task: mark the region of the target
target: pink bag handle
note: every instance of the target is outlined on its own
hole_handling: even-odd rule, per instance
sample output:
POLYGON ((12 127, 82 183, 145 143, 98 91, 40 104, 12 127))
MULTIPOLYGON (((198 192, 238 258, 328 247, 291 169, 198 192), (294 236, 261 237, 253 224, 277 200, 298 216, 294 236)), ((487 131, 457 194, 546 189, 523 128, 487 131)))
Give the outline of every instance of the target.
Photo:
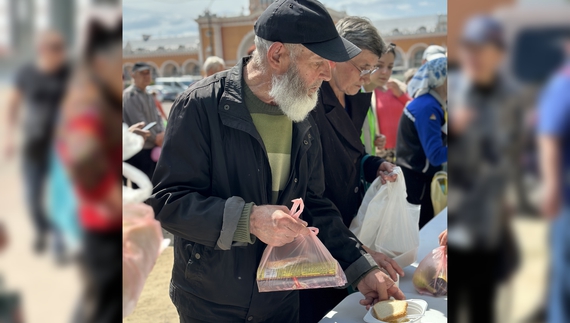
MULTIPOLYGON (((293 217, 298 219, 304 209, 304 204, 302 198, 299 198, 292 200, 293 204, 290 211, 289 215, 293 217)), ((315 234, 315 236, 319 232, 318 228, 314 227, 309 227, 309 230, 315 234)))

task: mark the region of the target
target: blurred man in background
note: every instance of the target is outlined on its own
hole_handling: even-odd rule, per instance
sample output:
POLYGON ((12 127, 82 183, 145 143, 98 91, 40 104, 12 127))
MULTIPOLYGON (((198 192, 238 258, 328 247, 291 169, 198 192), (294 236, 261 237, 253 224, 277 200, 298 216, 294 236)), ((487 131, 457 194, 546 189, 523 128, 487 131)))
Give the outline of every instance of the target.
POLYGON ((210 56, 205 60, 203 68, 206 76, 207 77, 219 72, 225 70, 225 63, 223 59, 219 57, 215 56, 210 56))
POLYGON ((151 136, 146 139, 142 150, 126 162, 142 171, 151 179, 157 163, 151 158, 151 151, 156 147, 162 147, 164 136, 164 125, 158 111, 153 97, 145 91, 146 87, 151 83, 151 74, 150 67, 147 63, 137 62, 133 67, 131 75, 133 80, 133 84, 123 91, 123 121, 129 126, 141 122, 148 124, 156 121, 156 125, 150 129, 151 136))
POLYGON ((63 252, 63 244, 60 236, 57 232, 53 231, 46 214, 44 203, 44 187, 47 179, 49 155, 51 150, 54 128, 61 101, 66 89, 70 69, 67 63, 66 48, 62 35, 54 30, 47 30, 38 34, 36 45, 37 55, 35 62, 25 65, 17 72, 14 87, 10 94, 8 105, 9 115, 6 139, 6 154, 8 158, 15 154, 16 141, 14 137, 18 131, 16 128, 19 123, 19 112, 24 105, 23 130, 23 173, 25 186, 26 200, 35 226, 36 236, 34 247, 35 252, 40 253, 44 252, 47 246, 50 231, 54 232, 56 251, 60 256, 63 252))
MULTIPOLYGON (((469 322, 495 322, 494 306, 499 284, 510 278, 516 266, 516 247, 511 231, 505 196, 507 185, 513 176, 513 166, 517 161, 517 143, 511 138, 520 138, 521 116, 511 100, 515 93, 498 71, 505 53, 502 24, 488 16, 476 16, 467 22, 464 29, 459 50, 461 73, 459 84, 450 83, 454 88, 450 89, 450 115, 449 168, 449 191, 448 200, 449 222, 448 247, 455 271, 470 275, 468 279, 458 279, 451 285, 457 292, 449 291, 455 296, 449 300, 456 303, 449 308, 463 308, 468 312, 469 322), (472 276, 473 268, 478 268, 472 276)), ((450 322, 463 322, 456 311, 450 314, 450 322)))
POLYGON ((550 291, 548 304, 548 322, 570 322, 570 309, 567 305, 570 298, 570 279, 568 275, 570 268, 568 257, 570 246, 568 235, 570 231, 570 95, 570 39, 567 39, 564 44, 566 56, 566 62, 562 68, 550 81, 540 97, 538 108, 538 123, 540 158, 541 170, 544 189, 543 193, 542 212, 545 217, 553 221, 551 236, 552 241, 551 254, 552 263, 551 270, 550 291))

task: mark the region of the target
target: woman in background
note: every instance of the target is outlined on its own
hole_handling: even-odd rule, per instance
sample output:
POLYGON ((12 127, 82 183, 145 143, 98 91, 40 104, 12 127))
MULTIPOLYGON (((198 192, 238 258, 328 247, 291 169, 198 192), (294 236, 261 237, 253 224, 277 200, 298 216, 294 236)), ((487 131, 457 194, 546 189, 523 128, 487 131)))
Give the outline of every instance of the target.
POLYGON ((122 79, 120 74, 122 69, 122 22, 120 12, 97 11, 91 10, 91 16, 88 20, 87 31, 79 63, 74 72, 73 78, 64 101, 56 144, 58 151, 71 179, 78 198, 80 222, 83 230, 83 253, 80 259, 84 290, 80 305, 74 316, 73 322, 81 323, 110 322, 120 322, 122 318, 122 120, 122 79))
POLYGON ((371 101, 371 107, 376 120, 376 128, 377 138, 375 145, 379 150, 378 156, 383 158, 391 162, 395 162, 396 136, 397 138, 398 124, 404 107, 411 99, 405 91, 405 84, 397 80, 391 78, 393 68, 395 59, 395 44, 391 43, 388 47, 386 53, 380 57, 377 70, 370 76, 371 83, 365 86, 365 90, 369 92, 373 91, 373 95, 371 101))

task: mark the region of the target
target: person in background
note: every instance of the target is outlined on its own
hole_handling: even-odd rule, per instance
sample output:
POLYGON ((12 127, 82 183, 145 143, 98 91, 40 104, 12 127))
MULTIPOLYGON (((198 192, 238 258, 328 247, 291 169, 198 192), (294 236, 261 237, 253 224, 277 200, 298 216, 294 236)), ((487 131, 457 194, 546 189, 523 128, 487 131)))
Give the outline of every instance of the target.
POLYGON ((570 297, 570 281, 568 275, 570 268, 570 262, 567 256, 570 249, 570 244, 568 240, 568 233, 570 229, 570 94, 570 40, 566 40, 565 45, 566 62, 559 72, 555 74, 543 91, 538 106, 538 140, 540 152, 540 165, 543 183, 543 192, 542 213, 547 219, 552 221, 551 234, 551 274, 547 313, 547 321, 551 323, 566 322, 570 321, 570 310, 567 302, 570 297))
POLYGON ((390 44, 386 52, 379 60, 378 70, 371 75, 371 83, 365 86, 366 92, 373 91, 371 102, 372 111, 375 118, 376 131, 385 138, 383 147, 375 146, 380 150, 378 156, 382 157, 391 162, 395 162, 396 157, 395 153, 398 124, 404 108, 407 102, 411 100, 410 96, 405 92, 405 85, 399 81, 391 78, 395 57, 395 44, 390 44))
POLYGON ((406 107, 400 119, 397 135, 396 154, 397 158, 396 164, 401 166, 405 179, 409 203, 421 206, 419 226, 421 228, 434 217, 434 212, 430 191, 431 180, 436 172, 442 170, 442 164, 447 162, 447 149, 446 142, 447 136, 443 129, 446 123, 447 89, 447 58, 443 57, 429 61, 420 68, 408 86, 408 93, 413 99, 406 107))
MULTIPOLYGON (((449 180, 448 211, 448 252, 454 268, 461 272, 470 272, 476 267, 478 274, 450 285, 449 294, 457 295, 449 301, 454 304, 448 308, 463 308, 468 312, 469 322, 495 322, 495 306, 499 286, 510 278, 517 266, 517 250, 510 224, 511 216, 507 202, 507 186, 513 180, 518 160, 515 152, 522 127, 522 114, 512 99, 517 97, 515 89, 506 81, 500 70, 506 52, 502 24, 491 16, 475 16, 465 24, 458 50, 460 73, 450 87, 450 130, 448 176, 449 180), (494 264, 491 266, 481 266, 481 264, 494 264)), ((450 322, 459 322, 463 316, 459 311, 450 311, 450 322)))
MULTIPOLYGON (((173 108, 163 151, 153 178, 154 194, 148 201, 164 228, 174 234, 174 259, 170 295, 182 322, 299 322, 299 291, 258 292, 255 273, 266 245, 281 246, 308 232, 307 224, 319 228, 319 238, 342 267, 350 284, 365 296, 359 304, 370 307, 375 302, 393 297, 401 300, 404 295, 364 249, 344 223, 335 205, 325 197, 325 176, 319 131, 309 112, 318 104, 320 83, 331 79, 331 61, 345 62, 358 56, 362 50, 340 36, 326 8, 317 0, 280 0, 273 3, 261 14, 254 27, 256 49, 252 57, 244 57, 231 69, 211 76, 192 85, 176 102, 173 108), (294 198, 302 198, 305 205, 301 220, 287 214, 294 198)), ((346 85, 357 93, 362 72, 351 73, 349 68, 357 69, 352 62, 343 66, 352 81, 346 85)), ((362 67, 372 68, 379 58, 371 52, 355 61, 362 67)), ((378 163, 371 178, 377 175, 378 163)))
POLYGON ((166 120, 168 119, 163 109, 161 102, 158 100, 156 91, 152 91, 151 94, 154 100, 156 106, 161 116, 164 120, 166 120))
POLYGON ((44 204, 44 190, 48 173, 49 156, 51 151, 55 125, 59 112, 61 101, 65 93, 70 71, 67 61, 66 46, 63 37, 59 32, 52 30, 46 30, 38 34, 36 46, 37 54, 35 62, 23 66, 17 73, 14 87, 9 94, 8 102, 9 116, 6 137, 6 155, 9 159, 14 155, 16 144, 15 136, 19 122, 20 111, 23 105, 24 118, 22 123, 24 127, 22 157, 26 201, 35 229, 35 240, 33 249, 38 253, 45 252, 50 233, 54 233, 56 252, 57 257, 64 254, 62 237, 50 224, 44 204))
POLYGON ((151 135, 145 142, 142 150, 134 156, 125 162, 130 164, 144 173, 151 179, 157 163, 151 158, 151 153, 154 148, 162 146, 164 138, 164 124, 156 106, 155 101, 152 96, 145 92, 145 88, 151 83, 151 74, 150 67, 147 63, 137 62, 133 67, 131 75, 133 80, 132 85, 123 91, 123 121, 129 126, 139 122, 149 123, 156 122, 156 125, 150 129, 151 135))
MULTIPOLYGON (((80 258, 80 266, 84 280, 84 288, 82 298, 74 316, 73 322, 81 323, 118 322, 122 320, 122 127, 122 113, 121 109, 122 89, 121 69, 122 63, 122 18, 120 12, 105 10, 96 11, 91 9, 91 16, 87 20, 85 40, 80 62, 75 71, 63 104, 62 117, 58 126, 57 148, 63 162, 68 171, 78 198, 80 222, 83 232, 83 252, 80 258)), ((131 131, 145 135, 139 130, 144 124, 138 124, 131 127, 131 131)))
POLYGON ((409 68, 404 74, 404 82, 406 85, 407 86, 417 71, 419 69, 415 68, 409 68))
POLYGON ((206 77, 210 76, 214 74, 222 71, 226 69, 224 60, 222 58, 215 56, 209 56, 205 61, 203 67, 206 77))
POLYGON ((444 47, 437 45, 430 45, 425 49, 423 54, 422 57, 422 65, 423 65, 428 62, 435 59, 447 57, 446 54, 446 50, 444 47))
MULTIPOLYGON (((336 27, 340 35, 362 50, 360 54, 346 62, 331 63, 331 80, 322 82, 316 107, 311 113, 318 128, 322 145, 325 185, 324 196, 331 200, 341 213, 345 226, 349 227, 362 202, 364 190, 361 180, 371 183, 379 176, 384 181, 395 181, 395 176, 386 176, 394 170, 394 165, 378 157, 367 155, 360 138, 363 123, 370 105, 371 93, 359 93, 363 85, 370 83, 370 76, 378 67, 379 62, 387 47, 376 29, 369 20, 358 17, 346 17, 337 22, 336 27)), ((317 322, 338 303, 348 295, 347 289, 301 290, 301 322, 317 322)), ((371 250, 364 246, 365 250, 372 255, 379 267, 387 271, 393 280, 397 280, 397 274, 404 275, 403 271, 392 259, 381 253, 371 250)))

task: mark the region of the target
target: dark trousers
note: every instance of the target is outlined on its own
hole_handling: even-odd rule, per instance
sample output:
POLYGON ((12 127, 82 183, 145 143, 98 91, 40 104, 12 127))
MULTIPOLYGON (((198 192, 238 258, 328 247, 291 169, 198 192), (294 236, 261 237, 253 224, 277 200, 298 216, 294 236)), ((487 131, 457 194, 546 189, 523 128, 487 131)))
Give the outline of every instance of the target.
POLYGON ((324 288, 326 289, 309 289, 300 291, 300 323, 314 323, 318 322, 331 310, 349 295, 347 289, 324 288))
POLYGON ((144 149, 129 159, 125 161, 127 163, 142 171, 144 173, 152 180, 153 173, 156 167, 156 163, 151 158, 151 153, 152 149, 144 149))
POLYGON ((82 299, 73 321, 75 323, 99 323, 122 322, 122 230, 111 232, 96 232, 87 230, 84 232, 83 245, 84 250, 80 261, 84 284, 84 291, 82 299))
POLYGON ((448 295, 451 295, 449 299, 449 322, 465 322, 460 319, 463 315, 462 311, 467 311, 468 323, 477 323, 482 322, 491 323, 495 323, 495 309, 494 309, 499 281, 497 277, 497 265, 500 260, 500 254, 497 250, 487 251, 470 251, 466 252, 449 247, 448 252, 450 261, 449 266, 454 268, 448 274, 448 278, 454 283, 449 285, 448 295), (455 279, 449 276, 457 276, 455 279))
POLYGON ((404 175, 407 193, 407 201, 412 204, 421 205, 419 227, 420 229, 434 217, 434 210, 431 198, 431 181, 434 176, 428 176, 422 173, 414 171, 404 167, 401 168, 404 175))
POLYGON ((25 199, 28 206, 35 230, 37 235, 40 236, 47 234, 50 227, 43 201, 48 170, 49 163, 48 152, 44 150, 42 151, 36 150, 34 154, 28 153, 24 153, 23 158, 23 173, 25 192, 25 199))

